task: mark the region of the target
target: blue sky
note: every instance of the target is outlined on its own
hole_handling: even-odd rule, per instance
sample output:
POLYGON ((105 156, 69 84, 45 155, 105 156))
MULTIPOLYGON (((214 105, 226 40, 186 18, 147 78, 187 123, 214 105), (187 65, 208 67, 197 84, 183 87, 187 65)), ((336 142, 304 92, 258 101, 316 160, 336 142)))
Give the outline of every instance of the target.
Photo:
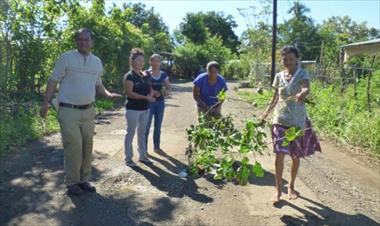
MULTIPOLYGON (((247 29, 247 21, 239 12, 238 8, 243 9, 243 12, 248 13, 252 13, 252 7, 256 7, 256 11, 260 10, 260 0, 224 0, 220 1, 214 0, 205 0, 201 1, 197 0, 146 0, 140 1, 135 0, 127 2, 143 2, 148 8, 153 7, 161 16, 171 32, 178 26, 186 14, 187 12, 212 11, 223 12, 232 15, 239 26, 235 29, 235 33, 240 36, 243 31, 247 29)), ((312 10, 307 15, 312 17, 316 23, 321 23, 328 18, 334 16, 343 16, 347 15, 357 22, 367 22, 368 25, 375 28, 380 29, 380 0, 302 0, 300 1, 312 10)), ((278 0, 278 22, 282 22, 290 16, 286 11, 291 7, 292 1, 288 0, 278 0)), ((127 1, 113 0, 107 0, 107 6, 111 6, 113 2, 119 5, 127 1)), ((248 17, 251 24, 255 23, 253 22, 252 17, 248 17)), ((268 21, 272 21, 270 17, 268 21)))

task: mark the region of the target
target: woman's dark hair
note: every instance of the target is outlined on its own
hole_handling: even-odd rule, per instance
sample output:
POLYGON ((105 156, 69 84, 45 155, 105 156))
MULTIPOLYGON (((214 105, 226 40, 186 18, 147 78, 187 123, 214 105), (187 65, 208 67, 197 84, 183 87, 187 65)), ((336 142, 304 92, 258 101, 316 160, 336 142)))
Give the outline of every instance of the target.
POLYGON ((219 63, 215 61, 212 61, 208 63, 206 67, 207 71, 208 71, 212 68, 214 68, 218 70, 220 69, 220 67, 219 63))
POLYGON ((299 59, 299 55, 300 56, 298 48, 295 47, 290 45, 288 45, 284 46, 281 50, 281 55, 284 56, 284 55, 293 53, 297 59, 298 57, 299 59))
POLYGON ((130 57, 129 58, 130 62, 134 61, 137 57, 142 56, 144 56, 144 53, 142 49, 138 48, 133 48, 130 53, 130 57))

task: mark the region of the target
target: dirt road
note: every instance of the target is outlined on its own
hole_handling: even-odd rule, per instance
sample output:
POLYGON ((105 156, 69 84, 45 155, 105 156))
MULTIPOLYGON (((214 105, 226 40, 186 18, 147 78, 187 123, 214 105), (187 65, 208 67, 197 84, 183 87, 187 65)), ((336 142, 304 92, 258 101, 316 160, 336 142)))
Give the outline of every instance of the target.
MULTIPOLYGON (((87 194, 81 197, 69 197, 65 195, 65 187, 63 183, 63 153, 59 134, 51 135, 29 145, 19 152, 7 154, 0 161, 0 225, 231 225, 380 225, 380 166, 378 162, 335 145, 328 141, 322 140, 323 153, 301 161, 300 173, 296 185, 301 194, 300 198, 293 201, 287 200, 285 193, 279 206, 274 207, 269 201, 273 194, 274 174, 274 156, 269 148, 268 153, 258 158, 266 171, 265 178, 252 178, 248 186, 239 186, 212 180, 212 177, 192 178, 182 178, 177 175, 186 165, 185 149, 187 144, 185 128, 196 121, 196 112, 191 93, 191 83, 174 84, 174 92, 172 98, 168 99, 163 128, 162 147, 169 156, 160 156, 150 152, 155 163, 151 166, 140 165, 136 170, 132 170, 124 165, 124 157, 123 142, 125 131, 124 109, 106 113, 96 128, 92 179, 98 190, 97 194, 87 194)), ((229 98, 224 105, 224 114, 230 113, 234 115, 237 122, 248 118, 253 110, 249 105, 239 100, 232 88, 235 84, 230 84, 229 98)), ((284 181, 286 190, 289 173, 289 158, 287 163, 284 181)))

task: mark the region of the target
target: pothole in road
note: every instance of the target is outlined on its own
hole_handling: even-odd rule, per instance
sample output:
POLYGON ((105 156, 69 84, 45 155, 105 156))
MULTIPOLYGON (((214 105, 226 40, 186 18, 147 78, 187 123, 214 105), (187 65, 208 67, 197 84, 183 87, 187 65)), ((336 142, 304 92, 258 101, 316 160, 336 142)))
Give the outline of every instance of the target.
POLYGON ((134 192, 143 193, 150 192, 148 193, 162 192, 166 193, 169 197, 183 197, 186 192, 186 181, 179 178, 174 179, 172 178, 166 178, 156 177, 153 179, 136 173, 132 171, 130 172, 124 173, 108 178, 101 183, 101 187, 105 190, 108 190, 113 192, 128 193, 134 192))
POLYGON ((114 186, 127 185, 131 185, 146 184, 146 182, 141 176, 131 172, 126 172, 128 173, 121 173, 118 175, 111 177, 107 178, 102 184, 106 185, 108 184, 114 186))

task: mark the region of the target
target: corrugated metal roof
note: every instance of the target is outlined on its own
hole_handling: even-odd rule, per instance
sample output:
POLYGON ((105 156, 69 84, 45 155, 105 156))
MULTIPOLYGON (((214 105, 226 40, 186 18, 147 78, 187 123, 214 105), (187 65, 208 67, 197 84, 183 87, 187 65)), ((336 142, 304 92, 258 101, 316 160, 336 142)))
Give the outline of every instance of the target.
POLYGON ((375 39, 373 40, 365 41, 353 43, 341 46, 342 48, 349 47, 368 45, 378 44, 377 43, 380 45, 380 39, 375 39))
POLYGON ((373 40, 365 41, 353 43, 347 45, 341 46, 341 50, 342 49, 344 53, 343 59, 342 63, 346 61, 353 56, 361 54, 375 55, 379 55, 380 53, 380 39, 375 39, 373 40))

